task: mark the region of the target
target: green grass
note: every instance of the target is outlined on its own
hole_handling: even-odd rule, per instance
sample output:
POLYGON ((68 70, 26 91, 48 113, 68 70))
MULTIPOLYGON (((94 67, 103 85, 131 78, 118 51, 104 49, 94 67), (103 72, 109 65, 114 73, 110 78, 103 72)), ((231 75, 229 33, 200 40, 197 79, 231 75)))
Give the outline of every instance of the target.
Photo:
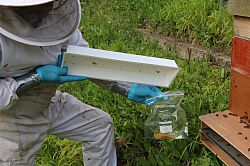
MULTIPOLYGON (((125 144, 117 149, 118 159, 120 163, 126 163, 127 166, 152 166, 193 165, 214 166, 223 164, 215 156, 200 143, 199 138, 199 131, 200 123, 198 117, 208 113, 227 109, 228 105, 229 85, 229 73, 223 69, 211 66, 205 58, 203 61, 191 60, 185 60, 178 59, 176 55, 171 54, 161 49, 155 41, 147 40, 143 40, 142 35, 138 33, 138 29, 145 20, 154 22, 158 16, 163 18, 162 13, 166 12, 168 0, 164 1, 129 0, 119 1, 114 0, 104 1, 93 0, 83 5, 83 16, 81 24, 84 38, 88 41, 91 47, 102 49, 157 57, 174 59, 182 69, 173 83, 170 88, 160 88, 164 91, 168 90, 181 89, 185 91, 185 97, 182 106, 186 111, 189 123, 189 137, 185 140, 163 141, 158 142, 144 139, 143 130, 144 122, 150 112, 150 108, 130 101, 121 96, 102 89, 89 81, 65 84, 59 88, 63 91, 66 91, 72 94, 82 101, 99 108, 111 114, 115 125, 115 138, 125 138, 125 144), (150 6, 149 11, 145 11, 145 8, 150 6)), ((81 153, 81 143, 61 139, 50 135, 46 140, 36 159, 37 166, 76 166, 83 165, 81 153)), ((211 10, 218 4, 213 1, 209 0, 204 0, 203 3, 214 3, 211 10)), ((177 1, 184 5, 184 0, 172 1, 178 9, 177 1)), ((167 28, 167 22, 161 21, 162 29, 167 28)), ((195 0, 186 0, 195 3, 199 2, 195 0)), ((210 12, 210 16, 219 18, 210 12)), ((174 30, 173 35, 179 35, 174 30)), ((225 11, 220 6, 220 10, 225 11)), ((195 10, 189 10, 191 11, 195 13, 195 10)), ((220 15, 220 11, 216 12, 220 15)))
POLYGON ((233 34, 232 27, 232 16, 228 13, 227 8, 219 3, 218 4, 219 0, 166 0, 162 1, 158 0, 126 0, 122 1, 116 0, 112 0, 111 3, 115 3, 118 8, 124 14, 128 14, 131 18, 133 15, 135 21, 140 28, 144 28, 161 33, 167 34, 172 36, 189 39, 187 40, 191 42, 198 44, 205 47, 212 47, 220 51, 228 50, 230 47, 232 35, 233 34))

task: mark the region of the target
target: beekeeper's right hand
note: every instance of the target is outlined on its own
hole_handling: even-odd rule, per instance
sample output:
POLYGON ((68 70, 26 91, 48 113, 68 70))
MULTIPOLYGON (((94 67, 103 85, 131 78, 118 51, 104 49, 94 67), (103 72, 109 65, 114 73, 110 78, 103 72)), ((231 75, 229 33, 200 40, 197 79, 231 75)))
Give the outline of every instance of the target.
POLYGON ((55 83, 61 84, 67 82, 79 81, 86 80, 87 78, 82 76, 78 76, 68 75, 68 68, 66 67, 62 67, 62 68, 58 66, 54 65, 53 65, 47 64, 49 65, 46 65, 36 68, 36 72, 37 72, 42 82, 55 83))
POLYGON ((153 86, 138 84, 131 84, 130 89, 128 93, 128 99, 132 101, 134 101, 138 103, 142 103, 148 106, 152 106, 156 101, 157 103, 158 98, 155 98, 151 100, 148 99, 150 99, 157 96, 161 98, 161 95, 163 100, 168 100, 168 97, 164 97, 163 94, 163 92, 159 89, 157 87, 153 86))

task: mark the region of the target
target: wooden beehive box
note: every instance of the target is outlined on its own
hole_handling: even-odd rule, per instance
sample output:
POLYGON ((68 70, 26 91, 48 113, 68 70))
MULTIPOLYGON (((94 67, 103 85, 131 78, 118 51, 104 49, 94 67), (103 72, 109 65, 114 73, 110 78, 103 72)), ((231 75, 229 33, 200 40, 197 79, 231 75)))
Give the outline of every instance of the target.
POLYGON ((234 33, 232 45, 231 70, 231 77, 229 106, 229 110, 212 114, 200 116, 201 124, 201 142, 206 146, 222 160, 228 165, 243 165, 250 166, 250 0, 230 0, 228 5, 230 11, 234 16, 234 33))

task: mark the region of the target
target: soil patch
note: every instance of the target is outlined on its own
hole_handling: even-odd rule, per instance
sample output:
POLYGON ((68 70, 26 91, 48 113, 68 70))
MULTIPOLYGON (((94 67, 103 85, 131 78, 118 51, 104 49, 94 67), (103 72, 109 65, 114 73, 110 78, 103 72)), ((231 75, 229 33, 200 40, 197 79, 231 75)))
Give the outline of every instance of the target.
POLYGON ((143 35, 145 39, 151 38, 158 42, 162 49, 163 49, 176 54, 178 56, 183 59, 201 59, 208 58, 211 62, 213 64, 224 68, 229 70, 230 68, 231 60, 230 53, 225 53, 215 52, 211 49, 203 48, 199 46, 191 44, 181 39, 177 39, 163 34, 155 33, 149 31, 145 29, 139 29, 139 30, 143 35))

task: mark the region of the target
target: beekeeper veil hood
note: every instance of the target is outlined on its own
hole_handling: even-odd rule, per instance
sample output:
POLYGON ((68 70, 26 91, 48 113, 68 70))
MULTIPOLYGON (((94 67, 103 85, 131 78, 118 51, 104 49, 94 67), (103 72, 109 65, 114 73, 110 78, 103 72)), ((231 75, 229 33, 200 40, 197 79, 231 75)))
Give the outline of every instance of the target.
POLYGON ((19 42, 30 45, 39 46, 48 46, 57 44, 62 43, 68 39, 78 26, 80 22, 81 9, 79 0, 0 0, 0 33, 5 36, 19 42), (39 12, 35 13, 29 12, 22 12, 26 9, 34 7, 39 7, 35 5, 41 5, 46 4, 53 1, 51 4, 51 9, 44 15, 39 12))

